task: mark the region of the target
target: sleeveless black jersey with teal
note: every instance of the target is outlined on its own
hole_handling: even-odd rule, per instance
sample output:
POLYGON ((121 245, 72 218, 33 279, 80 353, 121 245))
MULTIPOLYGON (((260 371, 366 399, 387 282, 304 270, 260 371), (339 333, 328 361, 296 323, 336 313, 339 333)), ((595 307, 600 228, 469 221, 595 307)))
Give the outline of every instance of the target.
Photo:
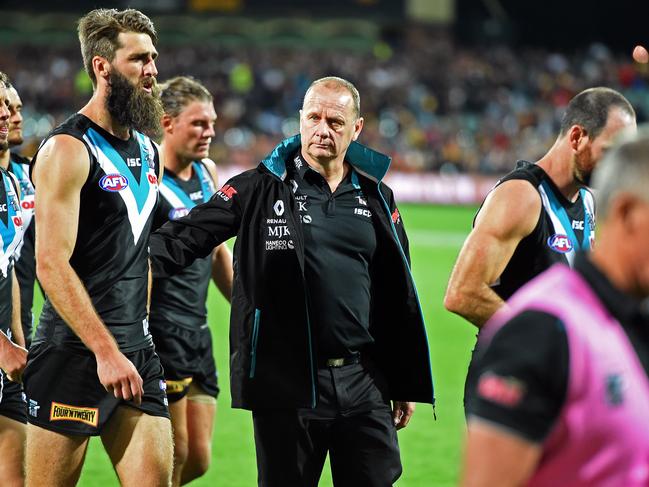
MULTIPOLYGON (((89 176, 81 189, 77 239, 70 263, 84 285, 98 314, 114 336, 121 350, 128 353, 152 345, 147 319, 148 253, 149 238, 158 194, 159 157, 156 145, 147 137, 133 130, 128 141, 115 137, 81 114, 75 114, 51 133, 48 137, 64 134, 77 138, 86 146, 90 160, 89 176)), ((50 301, 46 299, 33 343, 48 341, 76 346, 83 346, 78 338, 57 313, 50 301)), ((37 164, 38 153, 31 164, 37 164)))
POLYGON ((541 212, 536 226, 532 232, 520 242, 501 276, 491 287, 502 299, 506 300, 523 285, 555 263, 561 262, 572 266, 576 252, 590 249, 594 238, 595 213, 593 196, 587 188, 580 188, 577 199, 573 202, 567 200, 542 168, 535 164, 525 161, 519 161, 515 169, 499 181, 495 187, 507 181, 516 179, 529 181, 539 193, 542 203, 541 212))
MULTIPOLYGON (((156 278, 153 283, 150 316, 151 326, 156 330, 159 324, 170 323, 187 328, 196 329, 206 325, 207 312, 206 301, 212 266, 211 255, 197 260, 178 274, 167 278, 156 278)), ((175 220, 187 214, 195 205, 207 202, 215 192, 215 184, 203 163, 195 161, 192 165, 192 176, 187 182, 166 169, 159 189, 160 197, 153 224, 154 230, 170 220, 175 220)))
POLYGON ((35 252, 35 223, 33 219, 35 195, 33 185, 29 177, 29 159, 14 153, 10 153, 9 171, 17 178, 21 193, 21 204, 24 233, 22 241, 16 251, 15 271, 20 287, 21 309, 21 320, 26 343, 30 344, 32 329, 32 311, 34 288, 36 277, 35 252))
POLYGON ((12 271, 14 264, 14 255, 22 239, 23 233, 23 218, 18 195, 16 182, 4 168, 0 168, 0 330, 11 337, 10 329, 12 316, 12 271))

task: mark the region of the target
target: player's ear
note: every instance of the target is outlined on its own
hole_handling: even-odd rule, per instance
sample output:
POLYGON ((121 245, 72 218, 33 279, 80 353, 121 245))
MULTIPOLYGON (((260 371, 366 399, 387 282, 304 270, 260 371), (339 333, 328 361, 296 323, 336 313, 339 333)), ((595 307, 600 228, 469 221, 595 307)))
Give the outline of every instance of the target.
POLYGON ((92 59, 92 64, 93 70, 97 79, 102 78, 107 81, 109 77, 110 73, 111 66, 107 59, 101 56, 94 56, 92 59))
POLYGON ((173 133, 174 120, 172 116, 166 113, 165 112, 161 118, 161 125, 164 133, 173 133))
POLYGON ((590 140, 588 133, 584 127, 580 125, 574 125, 568 130, 568 135, 569 143, 574 152, 582 152, 590 140))

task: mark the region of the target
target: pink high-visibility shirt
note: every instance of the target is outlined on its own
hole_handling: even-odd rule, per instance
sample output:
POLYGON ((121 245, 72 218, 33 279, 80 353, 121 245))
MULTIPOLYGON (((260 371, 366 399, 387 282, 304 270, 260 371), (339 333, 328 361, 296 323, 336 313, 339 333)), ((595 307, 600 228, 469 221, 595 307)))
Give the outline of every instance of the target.
POLYGON ((522 288, 508 303, 509 307, 496 314, 481 333, 481 340, 489 341, 496 331, 514 316, 525 310, 537 310, 557 316, 565 325, 569 350, 569 372, 566 399, 557 421, 543 445, 543 453, 536 471, 529 482, 529 486, 614 487, 632 487, 649 486, 649 380, 628 337, 620 324, 607 310, 580 274, 559 263, 522 288))

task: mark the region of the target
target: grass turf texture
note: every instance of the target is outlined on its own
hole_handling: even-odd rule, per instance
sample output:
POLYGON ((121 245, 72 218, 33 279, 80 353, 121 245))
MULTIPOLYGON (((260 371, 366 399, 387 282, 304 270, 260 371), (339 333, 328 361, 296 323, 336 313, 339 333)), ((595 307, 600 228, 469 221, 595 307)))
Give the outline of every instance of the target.
MULTIPOLYGON (((464 426, 462 402, 464 378, 474 340, 474 329, 468 323, 444 310, 442 300, 449 274, 462 242, 470 227, 475 208, 403 205, 400 209, 409 234, 414 275, 427 324, 436 393, 436 422, 430 405, 419 405, 409 426, 400 432, 399 439, 402 452, 403 474, 396 487, 442 487, 456 485, 461 455, 464 426)), ((213 442, 213 463, 205 476, 193 482, 192 486, 229 487, 250 487, 256 485, 256 468, 251 417, 249 412, 230 408, 228 357, 228 323, 229 309, 226 302, 211 285, 209 301, 209 320, 213 335, 221 388, 213 442)), ((99 439, 92 438, 79 485, 87 487, 101 487, 119 484, 99 439)), ((332 483, 327 464, 320 483, 320 487, 330 487, 332 483)), ((42 303, 38 302, 35 311, 37 317, 42 303)))

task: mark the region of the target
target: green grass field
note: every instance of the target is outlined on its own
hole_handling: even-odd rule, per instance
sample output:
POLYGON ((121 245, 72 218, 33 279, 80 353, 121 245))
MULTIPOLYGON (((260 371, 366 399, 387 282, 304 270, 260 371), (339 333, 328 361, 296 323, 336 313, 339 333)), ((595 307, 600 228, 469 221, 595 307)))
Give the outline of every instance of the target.
MULTIPOLYGON (((404 206, 400 208, 410 237, 413 270, 426 320, 432 360, 437 402, 436 406, 437 422, 433 418, 433 411, 429 405, 419 405, 410 425, 399 434, 404 472, 397 487, 442 487, 455 485, 457 481, 464 427, 462 400, 464 378, 474 340, 474 330, 468 323, 444 310, 442 300, 449 273, 464 237, 468 231, 475 208, 404 206)), ((228 323, 229 307, 212 286, 209 303, 210 323, 214 336, 216 357, 219 370, 222 393, 219 398, 213 445, 213 465, 205 476, 190 485, 196 486, 225 487, 250 487, 256 485, 256 466, 250 412, 231 409, 228 380, 228 323)), ((79 486, 89 487, 118 485, 117 479, 98 439, 92 439, 79 486)), ((333 485, 326 466, 320 485, 326 487, 333 485)))

